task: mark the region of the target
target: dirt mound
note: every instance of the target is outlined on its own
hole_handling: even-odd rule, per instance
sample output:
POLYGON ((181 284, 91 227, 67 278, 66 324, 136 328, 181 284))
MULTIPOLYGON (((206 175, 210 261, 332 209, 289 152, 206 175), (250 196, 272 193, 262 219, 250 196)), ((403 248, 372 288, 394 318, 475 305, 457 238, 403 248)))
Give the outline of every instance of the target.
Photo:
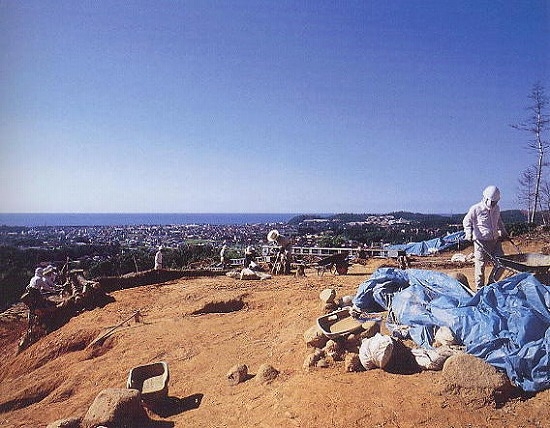
POLYGON ((163 269, 161 270, 150 270, 131 273, 118 277, 102 277, 97 279, 102 289, 108 292, 125 289, 154 284, 158 284, 191 275, 191 273, 178 270, 169 270, 163 269))
MULTIPOLYGON (((442 393, 440 383, 442 372, 412 370, 412 366, 356 371, 350 370, 352 361, 335 360, 325 367, 304 367, 304 361, 310 352, 304 340, 304 334, 322 314, 319 295, 326 288, 334 289, 337 298, 354 294, 359 284, 368 278, 384 261, 377 259, 372 264, 352 265, 348 275, 317 274, 307 269, 305 277, 278 276, 266 281, 242 281, 223 276, 169 279, 160 283, 111 292, 116 301, 73 317, 68 323, 15 356, 17 340, 15 321, 0 324, 1 355, 0 364, 0 426, 19 427, 44 427, 50 422, 64 418, 82 417, 100 392, 108 388, 124 388, 132 367, 165 360, 170 368, 169 395, 166 401, 147 410, 149 417, 163 426, 292 427, 332 426, 337 427, 364 426, 434 427, 453 426, 545 426, 550 417, 547 404, 549 392, 509 400, 498 406, 481 406, 474 411, 459 397, 442 393), (268 363, 279 375, 269 377, 269 382, 244 381, 230 386, 225 378, 229 370, 240 363, 255 370, 268 363), (105 339, 90 345, 96 339, 106 334, 105 339)), ((474 267, 465 267, 460 270, 472 282, 474 267)), ((445 254, 440 261, 451 257, 445 254)))

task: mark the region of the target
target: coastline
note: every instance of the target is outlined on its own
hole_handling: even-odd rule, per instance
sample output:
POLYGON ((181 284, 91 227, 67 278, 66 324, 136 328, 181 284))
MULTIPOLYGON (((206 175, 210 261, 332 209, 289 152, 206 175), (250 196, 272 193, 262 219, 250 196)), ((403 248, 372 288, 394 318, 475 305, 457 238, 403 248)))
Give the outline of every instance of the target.
MULTIPOLYGON (((186 224, 235 225, 255 224, 284 223, 299 214, 293 213, 0 213, 0 226, 40 227, 53 226, 117 226, 140 225, 163 225, 186 224)), ((323 216, 330 214, 318 214, 323 216)))

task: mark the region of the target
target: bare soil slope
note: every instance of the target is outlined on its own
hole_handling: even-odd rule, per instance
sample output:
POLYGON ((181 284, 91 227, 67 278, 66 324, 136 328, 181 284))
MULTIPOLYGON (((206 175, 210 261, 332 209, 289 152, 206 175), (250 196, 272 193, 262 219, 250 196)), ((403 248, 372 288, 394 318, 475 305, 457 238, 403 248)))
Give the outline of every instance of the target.
MULTIPOLYGON (((440 372, 423 372, 411 374, 392 373, 379 370, 345 373, 343 361, 326 368, 303 369, 303 363, 308 352, 302 335, 323 314, 318 294, 327 287, 334 288, 339 296, 354 294, 358 286, 381 264, 391 262, 375 260, 366 266, 353 265, 348 275, 335 276, 329 273, 320 276, 309 270, 306 277, 280 276, 264 281, 242 281, 223 276, 173 280, 165 283, 114 292, 115 302, 73 318, 70 322, 16 356, 14 351, 23 323, 4 320, 0 325, 0 427, 42 427, 58 419, 83 415, 101 390, 113 387, 124 388, 131 367, 161 360, 166 361, 170 369, 169 395, 170 404, 149 414, 159 427, 490 427, 550 427, 549 390, 529 397, 516 397, 500 406, 475 406, 458 396, 441 393, 440 372), (247 364, 250 375, 247 381, 231 387, 225 374, 236 364, 247 364), (264 362, 280 370, 280 375, 270 383, 261 383, 253 376, 264 362), (143 315, 138 321, 134 318, 113 331, 100 346, 88 346, 95 338, 134 314, 139 309, 143 315)), ((447 255, 431 259, 433 266, 423 261, 421 266, 447 272, 462 271, 472 281, 473 267, 468 265, 459 269, 445 262, 451 257, 447 255)), ((533 251, 539 251, 535 244, 530 244, 533 251)))

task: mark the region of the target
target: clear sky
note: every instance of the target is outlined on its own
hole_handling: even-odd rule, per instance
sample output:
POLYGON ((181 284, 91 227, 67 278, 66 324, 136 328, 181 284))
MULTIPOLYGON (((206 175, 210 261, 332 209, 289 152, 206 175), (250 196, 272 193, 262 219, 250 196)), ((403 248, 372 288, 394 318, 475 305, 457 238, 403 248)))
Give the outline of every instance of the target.
POLYGON ((97 1, 1 0, 0 9, 0 212, 211 212, 384 213, 397 210, 431 213, 462 213, 481 198, 481 190, 490 183, 501 187, 501 209, 518 209, 517 195, 519 173, 537 160, 525 147, 530 136, 509 127, 527 118, 531 88, 539 81, 550 95, 550 2, 546 0, 487 0, 237 1, 97 1))

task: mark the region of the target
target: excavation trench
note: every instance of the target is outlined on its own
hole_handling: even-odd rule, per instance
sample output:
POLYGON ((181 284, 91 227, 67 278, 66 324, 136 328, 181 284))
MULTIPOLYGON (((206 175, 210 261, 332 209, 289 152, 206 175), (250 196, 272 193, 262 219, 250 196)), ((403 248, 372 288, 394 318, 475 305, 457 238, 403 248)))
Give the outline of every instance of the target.
POLYGON ((203 307, 191 313, 193 315, 199 315, 215 313, 230 313, 239 311, 247 307, 243 297, 239 297, 241 298, 206 303, 203 307))

